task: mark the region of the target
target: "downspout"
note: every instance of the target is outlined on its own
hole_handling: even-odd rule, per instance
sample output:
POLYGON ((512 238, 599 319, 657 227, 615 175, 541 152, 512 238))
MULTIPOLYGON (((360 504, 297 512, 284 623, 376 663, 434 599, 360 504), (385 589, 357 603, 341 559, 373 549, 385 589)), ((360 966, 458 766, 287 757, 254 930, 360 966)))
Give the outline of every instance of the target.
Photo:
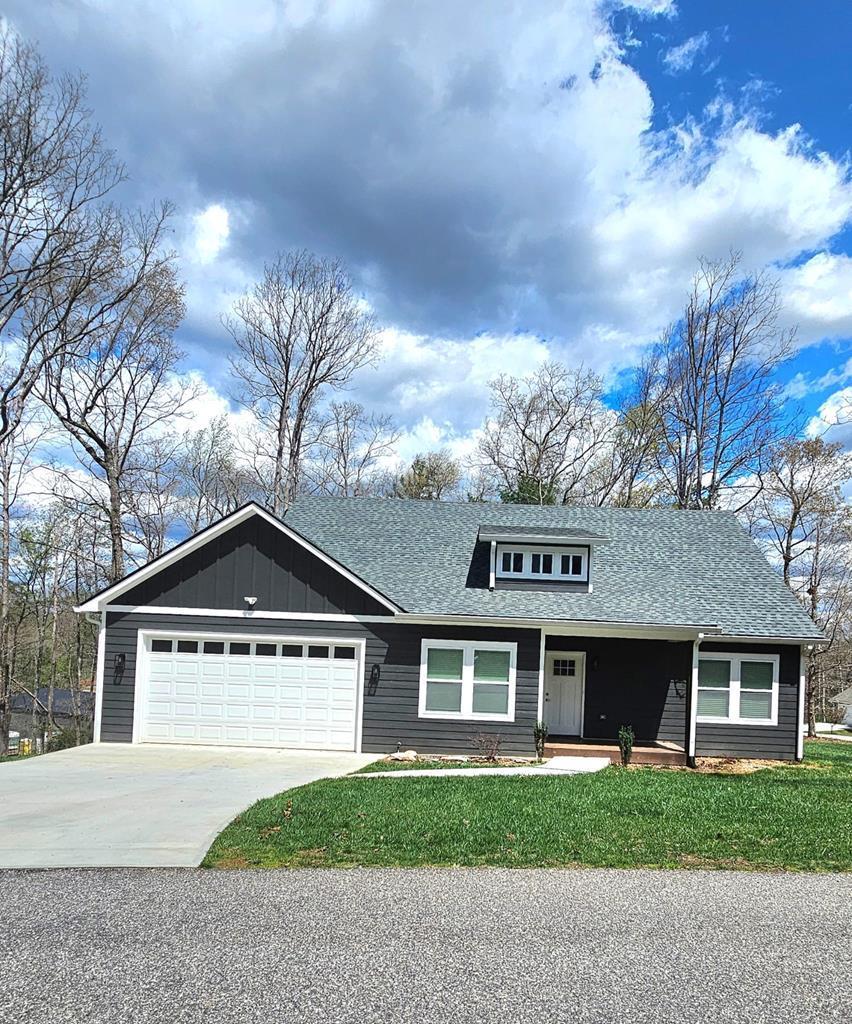
POLYGON ((93 743, 101 743, 101 728, 103 704, 105 670, 106 610, 105 607, 100 613, 85 612, 86 621, 98 627, 97 651, 95 677, 95 709, 93 725, 93 743))
POLYGON ((797 705, 798 727, 796 739, 796 751, 795 758, 798 763, 804 759, 804 720, 805 698, 807 685, 806 652, 811 652, 814 646, 802 644, 800 648, 799 671, 799 688, 797 705))
POLYGON ((695 768, 697 704, 699 659, 699 647, 706 634, 698 633, 693 645, 692 668, 688 716, 687 763, 690 768, 695 768))
POLYGON ((489 583, 489 590, 494 592, 496 583, 496 541, 492 540, 490 543, 490 560, 489 583))

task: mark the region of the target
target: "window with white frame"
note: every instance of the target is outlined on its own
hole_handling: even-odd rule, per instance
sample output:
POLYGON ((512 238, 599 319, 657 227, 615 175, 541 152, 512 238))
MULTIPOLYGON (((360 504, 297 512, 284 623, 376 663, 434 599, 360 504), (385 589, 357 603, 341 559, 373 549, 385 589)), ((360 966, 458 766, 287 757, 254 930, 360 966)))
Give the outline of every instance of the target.
POLYGON ((422 647, 419 704, 419 717, 454 718, 466 720, 514 721, 514 709, 517 645, 512 643, 423 640, 422 647))
POLYGON ((779 659, 778 655, 701 653, 698 662, 697 722, 761 725, 777 725, 779 678, 779 659))
POLYGON ((495 569, 497 578, 524 578, 528 579, 573 582, 588 582, 588 561, 589 553, 587 548, 546 548, 539 546, 520 547, 516 545, 510 548, 498 546, 495 569))

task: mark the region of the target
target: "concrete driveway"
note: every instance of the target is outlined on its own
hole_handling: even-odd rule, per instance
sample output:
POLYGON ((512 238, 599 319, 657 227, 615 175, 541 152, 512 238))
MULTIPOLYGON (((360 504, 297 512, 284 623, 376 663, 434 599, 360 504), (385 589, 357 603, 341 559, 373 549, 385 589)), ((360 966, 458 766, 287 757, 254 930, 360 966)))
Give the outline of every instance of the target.
POLYGON ((376 756, 351 753, 115 744, 94 744, 0 765, 0 867, 27 868, 72 867, 197 867, 218 832, 242 810, 260 798, 325 777, 344 775, 370 762, 376 756))

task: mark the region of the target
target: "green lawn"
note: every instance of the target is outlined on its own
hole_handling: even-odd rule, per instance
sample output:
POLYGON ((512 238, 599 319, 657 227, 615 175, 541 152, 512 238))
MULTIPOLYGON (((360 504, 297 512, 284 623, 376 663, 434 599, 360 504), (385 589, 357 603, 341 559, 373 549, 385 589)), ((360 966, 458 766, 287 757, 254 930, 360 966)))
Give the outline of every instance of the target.
POLYGON ((852 744, 816 740, 807 744, 805 764, 761 770, 749 775, 702 774, 649 768, 629 769, 611 767, 598 774, 572 777, 465 777, 371 780, 347 778, 317 782, 259 802, 240 815, 217 839, 203 863, 211 867, 394 866, 441 865, 552 866, 556 865, 699 867, 835 871, 852 869, 852 744))

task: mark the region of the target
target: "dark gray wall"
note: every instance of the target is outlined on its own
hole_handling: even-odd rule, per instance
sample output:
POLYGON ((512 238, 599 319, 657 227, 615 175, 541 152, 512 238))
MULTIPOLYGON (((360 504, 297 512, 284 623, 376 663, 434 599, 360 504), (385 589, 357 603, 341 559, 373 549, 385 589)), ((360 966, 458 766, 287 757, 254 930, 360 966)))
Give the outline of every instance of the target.
POLYGON ((474 748, 470 738, 477 732, 499 733, 504 739, 504 753, 534 754, 532 730, 536 719, 539 671, 540 634, 538 630, 477 627, 438 627, 406 624, 265 620, 256 616, 249 618, 155 614, 108 613, 101 737, 104 741, 125 742, 131 741, 137 636, 139 628, 176 631, 237 632, 251 635, 360 637, 366 639, 366 677, 362 745, 366 752, 391 752, 399 745, 425 752, 471 752, 474 748), (423 639, 496 640, 518 643, 515 723, 464 722, 417 718, 421 643, 423 639), (124 674, 117 680, 113 667, 117 653, 126 655, 124 674), (373 668, 378 665, 377 679, 373 668))
POLYGON ((759 653, 780 655, 779 672, 779 701, 777 726, 752 726, 696 723, 696 755, 701 756, 725 756, 793 760, 796 755, 800 648, 795 645, 737 644, 704 642, 699 651, 726 653, 759 653))
POLYGON ((324 562, 284 535, 277 527, 257 515, 231 529, 125 593, 117 600, 121 605, 225 609, 245 609, 244 596, 257 596, 256 612, 265 610, 329 614, 338 613, 372 615, 388 615, 388 609, 324 562))
POLYGON ((620 638, 588 638, 548 636, 545 643, 548 650, 586 651, 586 684, 584 714, 584 737, 616 740, 620 725, 633 725, 637 740, 661 740, 685 745, 687 725, 686 711, 692 668, 692 643, 620 638))

